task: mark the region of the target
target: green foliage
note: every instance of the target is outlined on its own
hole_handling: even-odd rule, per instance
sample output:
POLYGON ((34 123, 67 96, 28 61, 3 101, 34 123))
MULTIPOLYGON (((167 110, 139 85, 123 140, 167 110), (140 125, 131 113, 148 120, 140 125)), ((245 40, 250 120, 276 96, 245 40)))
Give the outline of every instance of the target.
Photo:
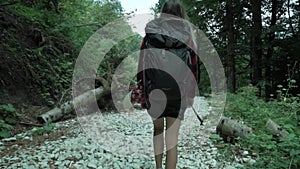
POLYGON ((113 21, 121 16, 122 9, 121 4, 117 1, 103 1, 83 0, 68 0, 61 3, 61 12, 60 16, 61 20, 59 24, 53 28, 53 33, 58 33, 56 32, 62 33, 68 37, 69 37, 72 42, 78 47, 82 47, 91 35, 97 30, 103 26, 113 21))
POLYGON ((0 120, 0 138, 5 138, 10 137, 10 130, 12 130, 14 125, 16 124, 17 120, 18 113, 17 112, 13 105, 10 104, 4 105, 1 104, 0 107, 0 117, 4 120, 0 120))
POLYGON ((287 84, 286 87, 284 87, 281 85, 277 85, 277 89, 278 88, 276 92, 277 92, 277 96, 278 100, 285 102, 289 102, 290 103, 299 101, 299 97, 295 96, 297 97, 293 96, 290 92, 294 89, 299 87, 298 86, 296 82, 296 80, 288 78, 287 80, 287 84))
POLYGON ((210 137, 210 139, 214 141, 214 142, 218 142, 224 140, 219 136, 221 135, 216 134, 212 134, 210 137))
POLYGON ((134 76, 136 76, 131 73, 135 73, 137 68, 139 52, 140 46, 142 41, 142 37, 137 34, 121 41, 117 44, 106 54, 105 58, 102 62, 99 67, 98 72, 101 75, 108 74, 107 70, 108 70, 112 71, 108 73, 114 73, 116 68, 117 68, 124 59, 127 58, 122 64, 122 69, 127 71, 122 73, 127 76, 127 79, 134 76))
POLYGON ((49 133, 54 129, 55 125, 52 123, 47 123, 42 127, 37 127, 32 130, 34 130, 32 134, 36 136, 39 135, 47 134, 49 133))
POLYGON ((10 113, 15 114, 16 114, 16 109, 12 106, 14 105, 8 104, 6 105, 0 105, 0 110, 3 110, 10 113))
MULTIPOLYGON (((50 106, 54 106, 59 101, 62 94, 71 87, 71 83, 75 62, 80 50, 93 33, 105 25, 123 16, 123 10, 119 1, 115 0, 102 0, 98 1, 88 0, 73 0, 59 1, 58 6, 59 12, 55 11, 52 2, 45 0, 40 1, 34 0, 21 2, 7 7, 8 10, 21 19, 17 23, 20 27, 4 30, 5 35, 9 41, 7 44, 3 44, 3 49, 16 53, 20 53, 20 57, 26 69, 26 81, 30 81, 30 84, 25 84, 30 90, 40 94, 44 102, 50 106), (43 43, 38 45, 30 42, 35 40, 35 36, 42 39, 43 43), (19 40, 26 39, 25 42, 19 40), (25 45, 19 45, 20 43, 25 45)), ((109 54, 107 58, 118 56, 123 59, 128 52, 127 49, 131 50, 141 43, 132 40, 133 44, 126 40, 125 43, 119 45, 118 49, 109 54)), ((104 63, 101 67, 101 72, 107 72, 111 63, 104 63)), ((114 63, 110 70, 113 70, 117 67, 114 63)))
MULTIPOLYGON (((253 129, 254 136, 246 139, 238 139, 239 146, 248 151, 260 155, 257 157, 251 157, 256 160, 256 164, 245 164, 245 168, 300 168, 300 158, 299 154, 300 146, 299 144, 300 140, 300 132, 298 122, 297 113, 300 108, 299 104, 283 101, 274 101, 266 102, 263 100, 256 97, 257 92, 257 88, 249 86, 243 88, 236 94, 228 94, 228 102, 225 111, 225 116, 243 120, 253 129), (271 119, 281 126, 287 131, 289 132, 289 137, 288 141, 276 141, 273 136, 268 134, 265 129, 265 126, 268 119, 271 119)), ((226 151, 231 157, 238 152, 238 146, 232 149, 232 145, 226 145, 221 151, 226 151)), ((218 142, 218 144, 223 144, 222 142, 218 142)))
POLYGON ((28 62, 26 66, 27 69, 34 78, 32 81, 32 83, 41 87, 41 92, 40 93, 45 102, 52 107, 54 104, 53 100, 59 100, 58 97, 64 90, 70 87, 74 64, 73 60, 68 53, 61 53, 61 51, 55 47, 47 46, 42 47, 44 48, 39 48, 35 51, 29 51, 27 56, 32 60, 39 60, 39 64, 36 64, 36 62, 28 62))
POLYGON ((18 3, 18 4, 12 6, 11 8, 14 9, 14 10, 17 15, 23 16, 27 19, 35 23, 38 23, 43 22, 43 16, 44 14, 40 12, 40 11, 30 7, 28 7, 18 3))

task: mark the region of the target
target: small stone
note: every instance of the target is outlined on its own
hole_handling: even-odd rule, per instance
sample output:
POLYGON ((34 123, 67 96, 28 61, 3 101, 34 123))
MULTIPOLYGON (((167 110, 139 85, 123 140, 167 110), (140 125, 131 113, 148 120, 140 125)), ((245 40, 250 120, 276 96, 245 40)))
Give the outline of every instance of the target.
POLYGON ((249 164, 250 164, 252 165, 256 163, 256 160, 252 159, 250 159, 249 164))
POLYGON ((67 160, 66 160, 63 162, 64 166, 69 166, 71 163, 71 161, 67 160))
POLYGON ((62 161, 57 161, 53 164, 56 166, 58 166, 61 162, 62 161))
POLYGON ((16 144, 11 147, 13 148, 18 148, 20 146, 16 144))
POLYGON ((88 167, 92 169, 97 169, 97 166, 95 164, 91 163, 90 164, 89 162, 88 167))
POLYGON ((102 157, 102 153, 95 153, 94 156, 96 158, 101 158, 102 157))
POLYGON ((242 161, 245 163, 247 163, 251 160, 248 158, 242 158, 242 161))
POLYGON ((27 169, 34 169, 35 167, 31 165, 23 164, 23 167, 27 169))
POLYGON ((216 167, 217 165, 217 161, 214 159, 212 159, 211 162, 212 167, 216 167))
POLYGON ((236 164, 235 167, 238 168, 242 168, 245 167, 241 164, 236 164))
POLYGON ((16 157, 13 157, 9 159, 12 161, 16 161, 20 158, 16 157))
POLYGON ((31 130, 33 132, 38 130, 38 128, 36 127, 31 130))
POLYGON ((218 151, 218 149, 216 148, 211 148, 212 151, 218 151))
POLYGON ((245 156, 249 155, 249 152, 248 151, 244 151, 243 154, 245 156))
POLYGON ((67 139, 67 137, 65 136, 61 136, 61 139, 67 139))
POLYGON ((58 159, 59 155, 59 153, 56 153, 54 157, 56 159, 58 159))
POLYGON ((32 137, 27 136, 22 139, 25 140, 32 141, 32 137))
POLYGON ((73 157, 77 159, 78 160, 80 160, 82 157, 83 156, 79 153, 74 153, 73 157))
POLYGON ((2 139, 2 141, 7 142, 12 142, 18 140, 14 137, 10 137, 12 138, 8 138, 2 139))
POLYGON ((49 157, 51 159, 55 159, 55 154, 50 154, 49 157))

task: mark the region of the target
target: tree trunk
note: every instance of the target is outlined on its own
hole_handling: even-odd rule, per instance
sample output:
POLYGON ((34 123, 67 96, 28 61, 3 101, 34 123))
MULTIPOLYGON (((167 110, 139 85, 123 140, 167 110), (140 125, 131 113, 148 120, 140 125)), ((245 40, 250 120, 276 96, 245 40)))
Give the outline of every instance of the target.
POLYGON ((229 92, 235 92, 236 88, 235 73, 235 38, 234 33, 235 35, 234 24, 234 17, 233 4, 232 0, 227 0, 226 5, 226 19, 227 35, 228 39, 227 50, 227 65, 226 69, 227 77, 227 84, 229 92))
POLYGON ((271 92, 272 87, 273 89, 272 82, 272 57, 274 52, 274 48, 275 32, 273 28, 276 26, 277 18, 277 11, 278 5, 277 0, 272 0, 272 12, 270 29, 268 44, 270 45, 267 52, 265 66, 265 96, 266 100, 269 100, 271 92))
POLYGON ((234 138, 238 137, 243 138, 245 138, 252 135, 252 129, 249 127, 243 124, 242 124, 236 120, 234 120, 224 117, 222 117, 222 118, 218 124, 216 130, 217 134, 218 134, 223 138, 225 142, 233 142, 234 138))
POLYGON ((39 122, 44 123, 56 121, 63 117, 65 115, 74 111, 74 107, 82 108, 82 105, 88 105, 91 100, 95 97, 96 97, 96 100, 99 100, 104 92, 103 89, 104 88, 97 88, 93 90, 91 90, 76 97, 71 101, 69 101, 65 103, 58 108, 58 107, 55 108, 41 115, 37 118, 39 122))
POLYGON ((262 12, 261 8, 262 4, 262 1, 260 0, 251 0, 253 18, 252 19, 253 23, 253 27, 251 37, 251 43, 252 63, 252 84, 259 87, 259 94, 257 95, 261 96, 261 85, 260 85, 262 78, 262 41, 261 37, 262 33, 262 17, 261 19, 262 12))

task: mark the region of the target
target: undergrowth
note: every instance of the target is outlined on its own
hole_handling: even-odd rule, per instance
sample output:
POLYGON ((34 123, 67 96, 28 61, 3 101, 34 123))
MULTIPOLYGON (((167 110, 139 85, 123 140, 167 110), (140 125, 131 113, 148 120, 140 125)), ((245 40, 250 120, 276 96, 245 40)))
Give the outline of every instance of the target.
MULTIPOLYGON (((299 111, 300 109, 299 98, 295 97, 289 99, 277 100, 266 102, 262 99, 256 97, 257 89, 251 86, 242 88, 237 94, 228 94, 227 104, 225 110, 225 116, 240 120, 253 129, 253 136, 245 139, 238 139, 238 143, 235 145, 226 144, 221 150, 224 159, 228 160, 228 158, 233 157, 242 149, 244 151, 249 151, 255 161, 254 164, 245 163, 243 168, 266 168, 270 169, 283 168, 295 169, 300 168, 300 138, 299 111), (288 141, 277 141, 265 130, 265 126, 268 119, 272 119, 276 123, 283 127, 287 131, 289 132, 288 141)), ((213 139, 219 144, 223 144, 223 142, 217 139, 213 139)))
POLYGON ((11 136, 11 135, 10 131, 14 128, 14 124, 15 125, 17 121, 18 113, 16 109, 15 109, 13 105, 9 104, 6 105, 0 104, 0 117, 1 115, 0 122, 0 138, 7 138, 11 136))

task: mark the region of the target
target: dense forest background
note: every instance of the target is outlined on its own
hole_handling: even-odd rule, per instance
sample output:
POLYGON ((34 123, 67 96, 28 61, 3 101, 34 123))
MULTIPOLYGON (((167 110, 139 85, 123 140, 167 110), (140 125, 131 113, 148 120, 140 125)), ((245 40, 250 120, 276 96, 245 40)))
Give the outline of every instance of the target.
MULTIPOLYGON (((271 168, 275 166, 284 168, 288 165, 292 168, 300 167, 299 130, 300 109, 299 105, 300 81, 300 8, 299 1, 287 0, 220 0, 216 1, 208 0, 182 0, 187 12, 188 18, 191 22, 205 32, 217 50, 222 61, 225 69, 229 94, 225 114, 239 119, 243 119, 259 131, 259 137, 245 142, 254 151, 261 153, 263 157, 257 166, 271 168), (287 129, 291 134, 291 142, 279 144, 270 137, 266 136, 260 128, 264 125, 262 121, 268 118, 273 118, 287 129)), ((63 0, 35 0, 27 1, 5 0, 0 2, 0 102, 1 116, 0 125, 1 133, 0 137, 6 137, 12 134, 10 127, 16 125, 20 112, 26 114, 26 110, 33 106, 48 107, 54 107, 71 98, 71 90, 73 70, 76 59, 81 49, 90 36, 101 27, 115 20, 131 13, 124 13, 121 3, 117 0, 63 0)), ((109 81, 114 71, 120 62, 131 53, 139 50, 142 37, 137 35, 118 44, 106 55, 106 61, 101 64, 98 70, 98 76, 109 81)), ((201 66, 201 78, 199 86, 201 94, 210 92, 209 80, 204 66, 201 66)), ((152 11, 159 12, 164 0, 159 0, 152 11)), ((234 148, 230 147, 225 151, 234 152, 234 148)), ((98 85, 103 85, 100 81, 98 85)))

